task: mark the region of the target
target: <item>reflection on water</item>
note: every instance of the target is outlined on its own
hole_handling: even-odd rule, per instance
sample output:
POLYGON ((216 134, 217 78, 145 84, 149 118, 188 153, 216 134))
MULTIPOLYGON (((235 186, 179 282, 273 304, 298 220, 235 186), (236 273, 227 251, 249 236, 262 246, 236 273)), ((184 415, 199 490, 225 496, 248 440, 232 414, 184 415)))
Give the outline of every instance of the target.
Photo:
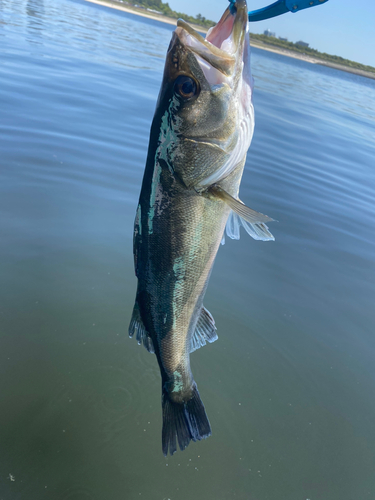
POLYGON ((27 0, 26 7, 26 15, 28 31, 28 35, 27 40, 30 45, 42 43, 42 38, 43 32, 45 28, 44 17, 44 0, 27 0))
POLYGON ((26 6, 26 10, 27 20, 29 24, 29 27, 33 28, 37 30, 41 30, 43 26, 44 8, 44 0, 27 0, 26 6))
POLYGON ((252 61, 255 80, 256 128, 241 187, 241 198, 251 206, 275 218, 275 243, 254 242, 244 234, 239 242, 229 241, 219 252, 204 304, 215 316, 220 340, 194 353, 191 363, 213 428, 213 436, 166 460, 160 452, 161 428, 160 377, 155 358, 126 337, 135 289, 132 250, 133 222, 145 161, 150 126, 172 27, 79 1, 0 0, 1 73, 0 114, 0 261, 2 284, 0 291, 0 387, 2 402, 0 417, 0 496, 19 500, 169 498, 175 500, 208 499, 305 499, 350 500, 374 497, 375 402, 372 397, 375 382, 374 301, 375 292, 374 195, 375 81, 253 49, 252 61))
MULTIPOLYGON (((323 109, 328 106, 337 112, 337 119, 345 119, 347 125, 361 131, 361 127, 357 127, 357 123, 352 121, 353 117, 364 118, 371 129, 373 125, 373 119, 375 112, 372 94, 374 87, 373 80, 321 66, 309 64, 298 60, 253 48, 253 65, 257 77, 255 81, 256 87, 286 99, 290 99, 292 104, 300 104, 300 94, 305 93, 306 101, 301 103, 305 106, 310 106, 309 112, 314 116, 320 117, 323 109), (274 85, 275 79, 278 79, 278 86, 274 85)), ((330 119, 336 119, 335 113, 330 119)))

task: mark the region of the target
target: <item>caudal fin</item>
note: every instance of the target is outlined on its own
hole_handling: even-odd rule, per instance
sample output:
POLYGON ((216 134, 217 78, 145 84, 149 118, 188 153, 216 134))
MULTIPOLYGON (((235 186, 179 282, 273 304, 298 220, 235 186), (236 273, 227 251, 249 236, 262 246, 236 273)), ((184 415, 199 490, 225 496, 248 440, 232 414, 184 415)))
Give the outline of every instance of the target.
POLYGON ((164 456, 167 456, 168 452, 172 455, 177 451, 176 438, 181 450, 185 449, 191 441, 197 441, 211 436, 211 428, 201 399, 195 383, 194 384, 192 398, 184 403, 176 403, 171 400, 167 391, 163 387, 162 400, 163 426, 162 431, 162 447, 164 456))

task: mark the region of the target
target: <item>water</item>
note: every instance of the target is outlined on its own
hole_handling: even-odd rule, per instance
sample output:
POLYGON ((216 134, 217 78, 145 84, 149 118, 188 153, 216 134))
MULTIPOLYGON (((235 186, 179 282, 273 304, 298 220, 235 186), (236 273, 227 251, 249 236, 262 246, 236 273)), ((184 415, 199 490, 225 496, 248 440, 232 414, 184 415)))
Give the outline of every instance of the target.
POLYGON ((149 131, 172 27, 79 1, 0 0, 0 258, 1 274, 0 305, 0 498, 4 500, 101 500, 146 499, 347 500, 375 498, 375 363, 374 315, 375 81, 254 49, 256 128, 241 187, 241 196, 250 206, 279 220, 270 227, 277 242, 256 242, 243 233, 240 241, 228 241, 219 251, 205 301, 218 326, 219 341, 196 352, 192 358, 193 370, 212 425, 213 436, 165 460, 161 452, 160 376, 155 358, 126 336, 136 287, 132 257, 132 227, 145 161, 149 131))

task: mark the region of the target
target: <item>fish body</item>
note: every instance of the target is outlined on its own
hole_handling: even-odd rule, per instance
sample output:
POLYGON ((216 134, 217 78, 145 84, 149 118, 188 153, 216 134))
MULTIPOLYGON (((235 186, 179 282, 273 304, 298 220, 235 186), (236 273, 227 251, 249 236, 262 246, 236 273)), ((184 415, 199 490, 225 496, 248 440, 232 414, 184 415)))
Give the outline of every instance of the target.
POLYGON ((204 39, 183 21, 179 20, 167 53, 163 80, 151 128, 149 147, 134 229, 134 250, 135 270, 138 281, 136 297, 129 333, 156 355, 161 372, 163 421, 162 446, 165 455, 176 452, 176 439, 182 450, 191 442, 208 437, 212 432, 190 368, 190 352, 217 339, 215 323, 210 313, 204 308, 203 300, 214 261, 227 223, 227 235, 238 238, 240 224, 256 239, 273 239, 264 223, 273 220, 248 208, 237 198, 247 152, 253 133, 254 121, 246 1, 238 0, 234 15, 227 9, 219 22, 204 39))

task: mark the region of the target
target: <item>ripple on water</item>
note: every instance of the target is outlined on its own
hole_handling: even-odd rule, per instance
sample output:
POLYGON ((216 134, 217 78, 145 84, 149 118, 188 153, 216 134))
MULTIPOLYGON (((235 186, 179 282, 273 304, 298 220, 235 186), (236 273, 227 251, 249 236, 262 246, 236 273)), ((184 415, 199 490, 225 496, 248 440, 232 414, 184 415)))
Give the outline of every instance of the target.
POLYGON ((81 485, 76 485, 78 486, 72 486, 66 489, 64 493, 59 497, 59 500, 97 500, 98 496, 95 496, 94 492, 86 487, 81 485))
POLYGON ((155 375, 154 370, 150 366, 142 371, 142 375, 137 378, 131 377, 128 371, 114 366, 101 366, 86 375, 90 382, 90 386, 85 388, 85 398, 86 404, 95 418, 95 424, 100 437, 101 446, 108 447, 118 441, 123 443, 134 428, 134 421, 138 420, 149 413, 148 409, 150 401, 145 395, 147 388, 151 389, 154 384, 155 375), (128 425, 131 419, 132 424, 128 425), (142 394, 141 399, 138 394, 142 394))

